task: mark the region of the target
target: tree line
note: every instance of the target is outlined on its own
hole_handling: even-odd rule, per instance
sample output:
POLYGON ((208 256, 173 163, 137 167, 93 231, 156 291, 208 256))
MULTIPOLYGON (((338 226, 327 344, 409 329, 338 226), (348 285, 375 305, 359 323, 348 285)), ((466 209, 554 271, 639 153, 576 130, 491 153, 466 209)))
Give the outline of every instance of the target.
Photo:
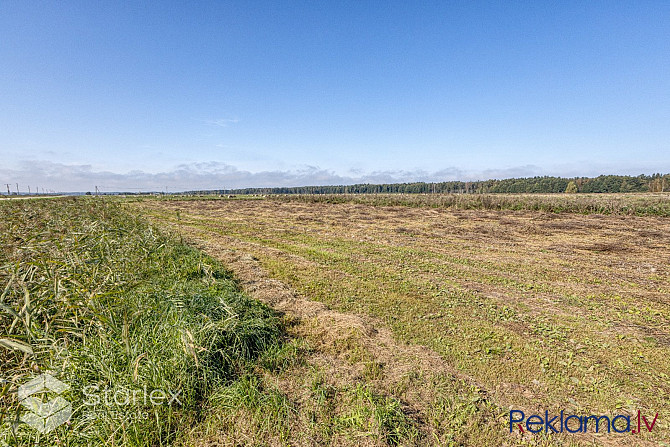
POLYGON ((593 178, 583 177, 565 178, 561 177, 541 176, 523 178, 497 179, 467 182, 463 181, 396 183, 390 184, 366 184, 284 187, 227 189, 200 191, 191 191, 187 193, 202 194, 391 194, 434 194, 457 193, 465 194, 488 193, 615 193, 638 192, 670 192, 670 174, 656 174, 650 175, 628 176, 604 175, 593 178))

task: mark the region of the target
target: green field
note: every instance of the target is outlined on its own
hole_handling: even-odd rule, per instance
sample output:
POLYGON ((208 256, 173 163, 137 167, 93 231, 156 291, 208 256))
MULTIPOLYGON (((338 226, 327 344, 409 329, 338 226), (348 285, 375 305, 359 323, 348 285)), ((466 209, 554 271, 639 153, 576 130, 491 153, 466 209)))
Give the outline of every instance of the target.
POLYGON ((579 195, 286 196, 215 198, 65 198, 0 202, 2 309, 0 313, 2 372, 0 441, 13 445, 668 445, 670 397, 670 232, 668 195, 579 195), (509 409, 530 413, 623 414, 659 415, 653 430, 638 434, 588 433, 550 435, 509 432, 509 409), (18 397, 19 386, 46 371, 71 387, 61 394, 74 407, 71 421, 43 434, 18 421, 27 410, 18 397), (178 392, 179 404, 137 402, 88 405, 86 387, 142 393, 148 389, 178 392))

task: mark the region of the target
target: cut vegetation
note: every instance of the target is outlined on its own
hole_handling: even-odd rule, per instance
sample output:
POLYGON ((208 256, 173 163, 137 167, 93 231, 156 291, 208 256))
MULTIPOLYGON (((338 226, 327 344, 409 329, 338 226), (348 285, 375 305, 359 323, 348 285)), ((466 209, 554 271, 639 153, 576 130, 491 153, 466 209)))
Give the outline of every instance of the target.
MULTIPOLYGON (((529 211, 446 209, 429 207, 387 206, 389 197, 306 197, 294 196, 261 200, 149 201, 136 204, 158 222, 166 222, 214 255, 230 261, 230 254, 253 257, 270 277, 288 286, 301 299, 320 301, 338 313, 359 316, 376 330, 388 326, 397 344, 423 345, 439 355, 443 363, 431 370, 419 361, 403 387, 396 380, 400 367, 384 360, 378 348, 364 350, 375 337, 363 331, 351 336, 322 328, 332 326, 291 311, 300 319, 299 334, 321 352, 350 359, 365 371, 352 378, 353 383, 376 387, 379 394, 398 399, 417 434, 404 436, 404 443, 493 445, 522 442, 509 432, 509 408, 555 413, 565 410, 581 414, 660 413, 655 432, 622 439, 622 435, 554 436, 524 435, 523 442, 541 443, 656 444, 668 437, 667 423, 670 364, 670 315, 668 267, 670 263, 670 225, 665 218, 649 216, 557 213, 529 211), (446 377, 452 386, 440 392, 413 377, 424 374, 446 377), (448 402, 442 418, 434 413, 442 398, 448 402), (422 394, 421 402, 409 396, 413 393, 422 394), (363 354, 350 356, 357 349, 363 354)), ((639 197, 618 196, 616 209, 634 206, 639 197)), ((265 300, 281 309, 281 304, 269 297, 265 300)), ((514 197, 501 197, 502 202, 511 203, 514 197)), ((522 196, 519 209, 527 207, 522 196)))

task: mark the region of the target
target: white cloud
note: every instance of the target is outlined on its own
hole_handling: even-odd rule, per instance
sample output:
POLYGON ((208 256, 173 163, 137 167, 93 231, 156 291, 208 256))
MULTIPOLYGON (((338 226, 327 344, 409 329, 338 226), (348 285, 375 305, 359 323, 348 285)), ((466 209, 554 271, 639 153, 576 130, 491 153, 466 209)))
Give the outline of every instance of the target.
POLYGON ((228 127, 229 125, 238 123, 240 121, 237 119, 223 118, 219 118, 221 119, 207 120, 205 123, 209 125, 221 127, 228 127))
POLYGON ((96 169, 86 164, 65 164, 42 160, 22 161, 16 169, 0 168, 0 183, 18 183, 23 192, 29 184, 33 190, 37 187, 59 191, 94 191, 96 185, 103 191, 161 191, 167 187, 171 191, 206 189, 228 189, 250 187, 294 186, 315 185, 331 185, 361 183, 391 183, 425 181, 478 180, 496 178, 524 177, 540 175, 593 176, 604 174, 628 174, 651 173, 659 171, 668 172, 670 167, 657 166, 653 168, 631 167, 624 169, 603 169, 593 165, 580 169, 575 165, 546 169, 533 165, 474 171, 450 167, 432 172, 421 170, 392 170, 365 172, 359 169, 352 169, 345 175, 315 166, 308 166, 299 169, 250 172, 228 164, 215 161, 181 164, 167 171, 154 173, 138 170, 122 173, 96 169))

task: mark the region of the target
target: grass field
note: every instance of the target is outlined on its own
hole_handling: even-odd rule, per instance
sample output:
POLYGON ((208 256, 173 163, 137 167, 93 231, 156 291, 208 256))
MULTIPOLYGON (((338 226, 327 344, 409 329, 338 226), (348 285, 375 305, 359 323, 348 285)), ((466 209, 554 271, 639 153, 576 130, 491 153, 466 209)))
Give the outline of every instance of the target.
MULTIPOLYGON (((270 196, 273 200, 296 203, 348 203, 377 206, 398 206, 463 210, 489 210, 536 211, 554 213, 600 214, 609 215, 670 216, 670 193, 640 193, 618 194, 607 193, 591 194, 548 194, 535 193, 531 194, 303 194, 291 194, 270 196)), ((162 198, 168 200, 200 201, 220 200, 222 196, 212 195, 187 195, 183 196, 169 196, 162 198)), ((269 196, 261 195, 230 196, 242 200, 261 200, 269 196)))
MULTIPOLYGON (((0 357, 2 361, 0 395, 0 445, 133 446, 189 444, 190 427, 203 422, 213 408, 221 409, 220 414, 233 419, 236 413, 218 402, 238 398, 241 389, 255 391, 259 398, 270 399, 273 393, 256 387, 257 375, 266 368, 275 368, 276 359, 289 358, 284 354, 284 323, 270 308, 241 294, 236 282, 220 263, 122 210, 118 203, 100 200, 68 198, 64 199, 7 201, 0 204, 0 357), (73 406, 70 421, 44 434, 19 420, 29 407, 36 414, 43 414, 19 400, 18 389, 29 380, 46 372, 70 387, 60 395, 73 406)), ((45 398, 56 399, 51 392, 45 398)))
MULTIPOLYGON (((497 203, 459 207, 439 198, 393 199, 387 197, 315 196, 268 198, 263 200, 149 201, 131 203, 160 225, 169 225, 206 251, 230 264, 253 293, 259 270, 291 291, 292 300, 280 298, 286 289, 258 296, 297 319, 290 332, 310 347, 305 361, 313 371, 298 375, 333 389, 332 418, 341 418, 350 406, 340 396, 362 387, 378 397, 368 402, 391 402, 403 411, 393 420, 404 419, 391 433, 371 427, 336 424, 322 440, 366 434, 377 443, 493 445, 527 443, 548 444, 660 445, 669 441, 670 349, 670 221, 663 217, 668 205, 667 196, 649 197, 639 195, 590 198, 521 196, 514 208, 515 196, 500 196, 497 203), (540 412, 565 410, 581 414, 660 414, 654 431, 624 438, 620 435, 509 435, 509 408, 540 412), (314 300, 326 304, 325 310, 305 314, 303 307, 314 300), (556 203, 578 203, 558 209, 556 203), (610 203, 607 214, 598 206, 610 203), (349 325, 346 317, 357 318, 349 325)), ((307 385, 289 379, 279 388, 291 400, 297 401, 307 385)), ((355 390, 352 401, 360 398, 355 390)))
POLYGON ((669 445, 670 389, 670 223, 665 214, 668 196, 662 195, 595 196, 297 196, 220 199, 101 198, 89 197, 0 202, 0 360, 0 445, 228 446, 247 445, 348 446, 423 445, 669 445), (618 414, 658 416, 652 433, 587 433, 551 435, 509 432, 509 409, 533 413, 618 414), (71 421, 44 435, 19 421, 26 411, 17 394, 20 386, 41 373, 49 373, 71 387, 60 395, 73 404, 71 421), (147 390, 178 392, 179 405, 138 401, 126 404, 123 397, 147 390), (91 405, 87 387, 121 393, 121 400, 91 405))

